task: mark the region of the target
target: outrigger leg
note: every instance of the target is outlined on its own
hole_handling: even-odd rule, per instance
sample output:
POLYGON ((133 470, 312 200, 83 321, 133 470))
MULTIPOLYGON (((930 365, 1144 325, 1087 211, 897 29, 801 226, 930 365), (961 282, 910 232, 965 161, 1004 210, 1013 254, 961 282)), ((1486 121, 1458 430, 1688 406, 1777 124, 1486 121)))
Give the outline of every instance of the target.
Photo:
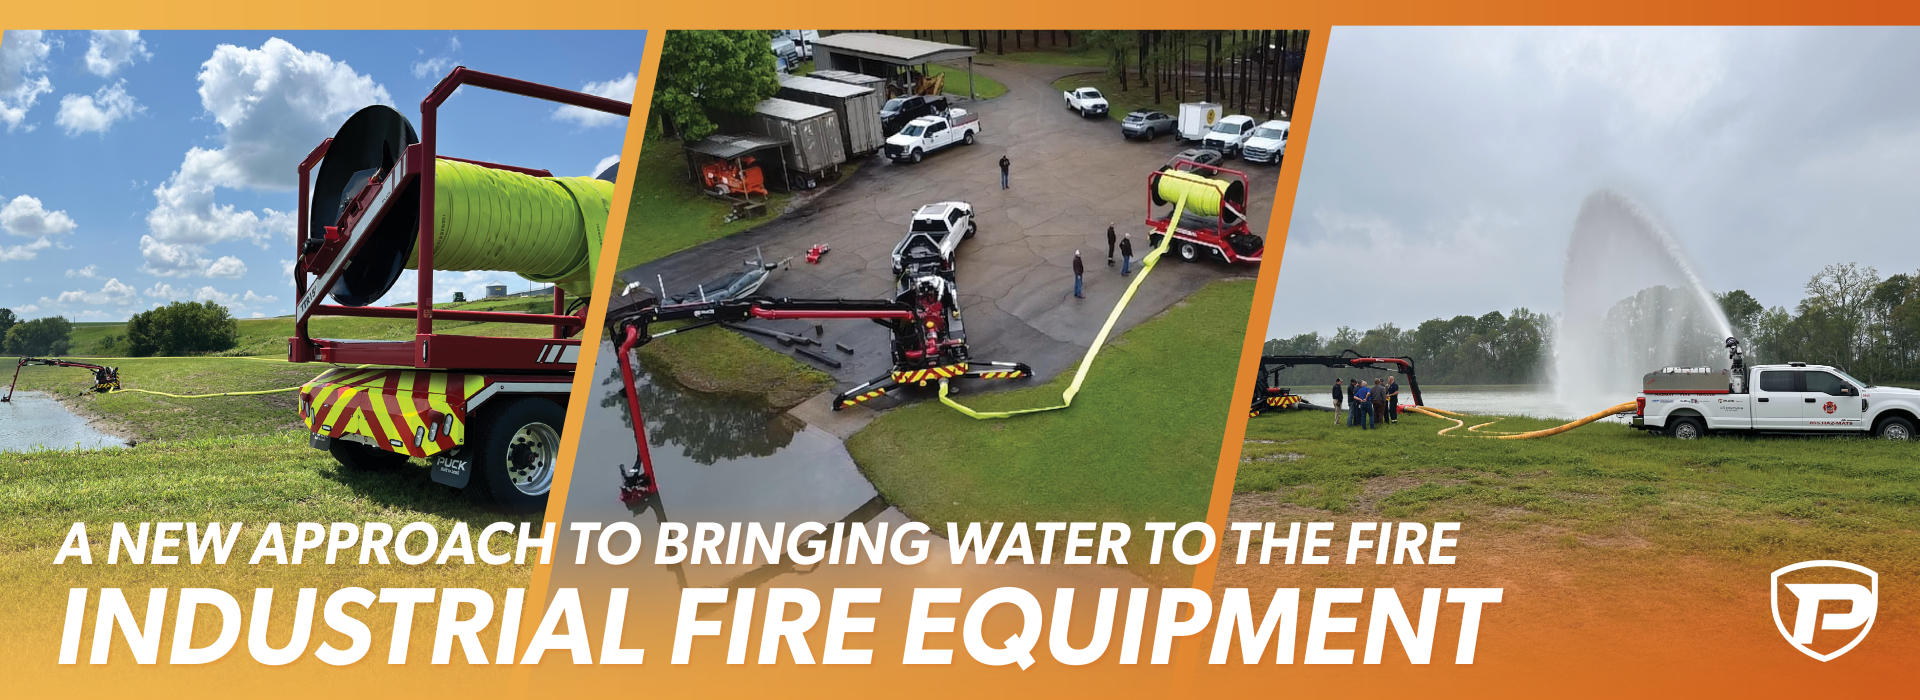
POLYGON ((852 388, 836 396, 830 408, 835 411, 854 406, 882 396, 891 390, 902 386, 900 382, 895 380, 893 371, 889 373, 852 388))
POLYGON ((1032 376, 1032 371, 1027 364, 1015 362, 983 361, 971 361, 967 372, 955 378, 990 379, 1018 379, 1032 376))

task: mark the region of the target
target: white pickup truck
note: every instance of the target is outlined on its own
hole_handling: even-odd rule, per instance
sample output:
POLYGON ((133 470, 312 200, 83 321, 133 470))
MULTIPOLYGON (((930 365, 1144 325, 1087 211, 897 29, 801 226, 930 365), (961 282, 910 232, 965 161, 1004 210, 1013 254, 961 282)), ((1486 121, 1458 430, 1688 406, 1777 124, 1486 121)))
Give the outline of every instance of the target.
POLYGON ((1634 428, 1656 431, 1681 439, 1696 439, 1712 431, 1823 432, 1866 434, 1893 440, 1910 440, 1920 419, 1920 391, 1871 385, 1832 367, 1795 362, 1782 365, 1760 365, 1742 369, 1736 349, 1733 369, 1671 368, 1645 375, 1645 388, 1636 399, 1637 409, 1630 423, 1634 428))
POLYGON ((974 237, 977 231, 977 225, 973 218, 973 208, 969 203, 962 201, 946 201, 922 206, 913 213, 908 233, 892 252, 893 272, 897 277, 910 267, 921 269, 932 267, 934 271, 949 273, 953 270, 958 247, 962 241, 974 237))
POLYGON ((981 126, 977 116, 963 109, 953 108, 943 114, 918 117, 885 141, 884 152, 890 160, 918 163, 927 153, 956 144, 972 145, 981 126))
POLYGON ((1083 117, 1104 116, 1109 112, 1110 107, 1108 101, 1099 90, 1089 87, 1084 87, 1062 92, 1066 107, 1083 117))

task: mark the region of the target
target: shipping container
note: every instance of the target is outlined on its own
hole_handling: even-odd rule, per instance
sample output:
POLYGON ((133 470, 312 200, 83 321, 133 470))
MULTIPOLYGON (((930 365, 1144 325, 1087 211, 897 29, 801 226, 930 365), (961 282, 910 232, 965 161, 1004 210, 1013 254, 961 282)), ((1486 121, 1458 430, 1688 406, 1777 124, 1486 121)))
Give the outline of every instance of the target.
POLYGON ((773 97, 756 105, 755 112, 749 120, 748 131, 789 142, 784 154, 790 174, 808 180, 799 184, 803 187, 811 187, 819 178, 837 176, 840 165, 846 161, 846 150, 842 141, 839 119, 834 111, 828 108, 773 97))
POLYGON ((879 112, 884 102, 882 93, 871 87, 810 77, 781 75, 779 79, 781 87, 776 95, 780 98, 832 109, 838 118, 843 143, 849 160, 866 156, 880 149, 884 144, 879 112))

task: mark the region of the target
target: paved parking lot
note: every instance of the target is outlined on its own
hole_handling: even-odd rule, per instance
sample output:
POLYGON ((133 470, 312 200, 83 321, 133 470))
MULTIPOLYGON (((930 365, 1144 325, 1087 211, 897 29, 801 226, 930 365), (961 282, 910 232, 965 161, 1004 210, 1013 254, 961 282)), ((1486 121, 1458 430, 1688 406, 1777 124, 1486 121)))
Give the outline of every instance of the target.
MULTIPOLYGON (((932 154, 918 165, 894 164, 877 155, 853 175, 781 219, 742 234, 713 241, 622 273, 625 279, 654 287, 659 276, 674 294, 735 270, 759 248, 770 261, 792 256, 792 269, 776 271, 759 293, 777 297, 871 299, 892 297, 891 250, 905 233, 913 211, 924 204, 958 199, 974 204, 980 233, 960 247, 957 276, 971 352, 976 359, 1026 362, 1038 377, 1022 382, 970 382, 960 390, 1003 388, 1044 381, 1075 366, 1129 281, 1105 263, 1105 231, 1109 222, 1133 237, 1136 254, 1145 255, 1146 175, 1185 147, 1169 135, 1150 143, 1123 141, 1114 119, 1083 119, 1066 110, 1051 81, 1086 68, 1009 63, 975 69, 1008 85, 1010 93, 992 100, 957 105, 979 113, 984 129, 977 143, 932 154), (1072 297, 1071 258, 1080 249, 1087 267, 1085 300, 1072 297), (1012 159, 1012 189, 1000 190, 997 162, 1004 154, 1012 159), (817 266, 804 263, 805 250, 819 243, 832 248, 817 266)), ((1253 266, 1181 262, 1169 256, 1141 289, 1122 318, 1115 334, 1167 309, 1213 279, 1256 274, 1253 266)), ((845 363, 832 372, 842 389, 888 370, 887 332, 862 321, 828 321, 821 325, 821 351, 845 363), (834 349, 836 341, 856 349, 851 357, 834 349)), ((1254 231, 1265 236, 1277 184, 1277 166, 1227 163, 1252 177, 1250 215, 1254 231)), ((811 322, 759 322, 753 324, 814 336, 811 322)), ((785 352, 771 338, 749 336, 785 352)), ((627 235, 645 235, 641 226, 627 235)))

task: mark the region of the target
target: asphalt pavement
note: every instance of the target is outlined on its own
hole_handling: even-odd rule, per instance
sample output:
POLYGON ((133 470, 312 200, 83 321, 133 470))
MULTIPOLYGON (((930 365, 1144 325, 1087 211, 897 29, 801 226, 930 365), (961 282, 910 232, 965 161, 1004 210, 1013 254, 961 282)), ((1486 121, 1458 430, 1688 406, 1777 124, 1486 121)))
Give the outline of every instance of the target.
MULTIPOLYGON (((747 232, 716 240, 623 272, 624 279, 655 287, 659 278, 673 294, 739 269, 759 249, 769 261, 792 257, 791 268, 775 271, 758 294, 777 297, 868 299, 892 298, 891 250, 905 234, 913 211, 925 204, 956 199, 974 204, 979 233, 961 245, 955 267, 971 354, 975 359, 1026 362, 1037 375, 1028 381, 965 381, 954 388, 963 392, 1015 387, 1044 381, 1075 366, 1130 281, 1106 265, 1105 229, 1112 221, 1119 233, 1131 233, 1138 256, 1148 252, 1146 176, 1188 145, 1168 135, 1149 143, 1124 140, 1114 119, 1081 117, 1067 110, 1052 81, 1087 68, 1011 63, 977 65, 976 71, 1008 85, 1009 93, 995 99, 955 104, 978 114, 984 126, 977 142, 930 154, 919 164, 892 163, 877 154, 852 175, 774 221, 747 232), (1085 299, 1074 299, 1071 260, 1077 248, 1086 264, 1085 299), (1011 190, 1000 190, 997 161, 1004 155, 1012 159, 1011 190), (804 262, 807 249, 821 243, 831 248, 817 265, 804 262)), ((889 366, 887 331, 867 321, 758 321, 751 324, 817 338, 822 345, 810 349, 837 359, 844 366, 832 369, 811 358, 795 357, 834 374, 841 390, 884 374, 889 366), (851 356, 834 348, 836 342, 855 349, 851 356)), ((1214 262, 1183 263, 1169 254, 1136 296, 1116 327, 1116 334, 1168 309, 1214 279, 1255 275, 1255 267, 1214 262)), ((1249 216, 1255 233, 1265 235, 1276 191, 1278 166, 1227 162, 1251 177, 1249 216)), ((777 350, 794 354, 771 338, 747 335, 777 350)))

